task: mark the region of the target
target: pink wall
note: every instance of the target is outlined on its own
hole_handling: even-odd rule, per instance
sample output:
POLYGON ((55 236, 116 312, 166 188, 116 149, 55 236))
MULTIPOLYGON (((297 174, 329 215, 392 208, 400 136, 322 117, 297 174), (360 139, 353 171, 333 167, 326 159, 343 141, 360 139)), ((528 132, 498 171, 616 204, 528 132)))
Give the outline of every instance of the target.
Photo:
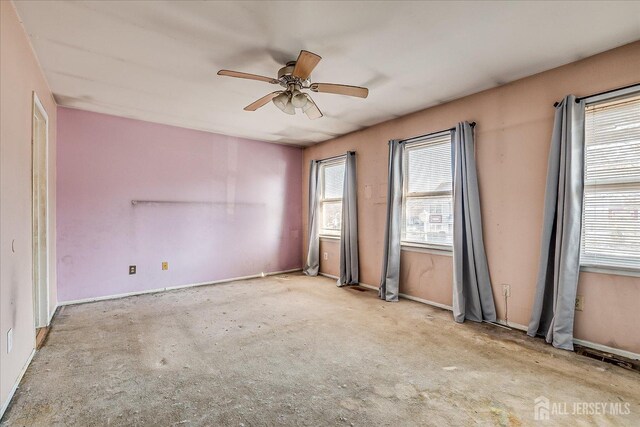
POLYGON ((60 107, 58 113, 58 289, 60 302, 219 280, 301 267, 301 149, 60 107), (131 200, 185 201, 202 203, 145 204, 132 205, 131 200), (128 275, 128 265, 137 265, 137 275, 128 275), (169 262, 169 271, 161 271, 162 261, 169 262))
MULTIPOLYGON (((548 153, 554 116, 553 103, 568 94, 581 96, 637 83, 640 77, 640 41, 619 48, 489 90, 424 110, 306 148, 303 163, 303 200, 307 200, 308 160, 330 157, 352 150, 357 152, 357 162, 360 278, 363 283, 378 286, 380 278, 386 209, 388 140, 406 138, 448 128, 463 120, 476 121, 476 153, 485 243, 498 317, 504 320, 508 310, 509 323, 527 325, 533 303, 540 250, 541 228, 548 153), (511 295, 506 305, 501 293, 502 284, 511 284, 511 295)), ((637 306, 640 299, 640 277, 582 272, 577 294, 584 296, 584 311, 576 312, 575 331, 576 338, 640 354, 640 311, 637 306)), ((400 292, 450 307, 452 298, 452 257, 404 250, 401 255, 400 292)), ((327 252, 328 260, 321 259, 321 271, 335 276, 339 259, 339 246, 336 240, 326 240, 321 243, 321 252, 327 252)), ((306 241, 307 204, 303 208, 303 235, 306 241)))
POLYGON ((50 290, 49 307, 51 314, 56 307, 55 238, 55 210, 56 190, 54 185, 56 177, 55 151, 56 147, 56 104, 12 3, 7 1, 0 1, 0 169, 1 196, 0 211, 0 409, 7 403, 9 395, 35 346, 32 269, 32 154, 31 149, 32 103, 33 93, 36 93, 48 115, 49 121, 48 195, 49 199, 49 280, 50 290), (7 331, 13 328, 13 349, 9 353, 7 346, 7 331))

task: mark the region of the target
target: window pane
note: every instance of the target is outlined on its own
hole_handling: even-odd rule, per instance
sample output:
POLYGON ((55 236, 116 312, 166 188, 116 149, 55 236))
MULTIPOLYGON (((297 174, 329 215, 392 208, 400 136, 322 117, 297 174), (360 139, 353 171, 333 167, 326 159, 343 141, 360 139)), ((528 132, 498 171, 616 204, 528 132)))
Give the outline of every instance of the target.
POLYGON ((324 185, 324 198, 342 198, 343 192, 343 186, 345 166, 343 161, 342 163, 323 166, 324 179, 323 181, 324 185))
POLYGON ((591 189, 587 187, 585 190, 583 236, 581 263, 583 264, 640 268, 640 188, 627 188, 591 189))
POLYGON ((604 182, 614 180, 629 179, 637 181, 640 176, 640 97, 636 97, 593 107, 587 108, 585 118, 585 179, 586 183, 604 182))
POLYGON ((444 137, 439 137, 435 143, 413 148, 407 148, 407 168, 406 175, 408 180, 407 185, 407 190, 409 193, 420 192, 451 191, 452 187, 451 152, 451 137, 447 135, 444 137))
POLYGON ((341 224, 342 204, 339 200, 335 202, 323 202, 321 207, 322 215, 322 232, 325 234, 335 234, 340 232, 341 224))
POLYGON ((640 269, 640 97, 636 96, 597 104, 587 107, 585 117, 585 180, 583 222, 581 249, 581 264, 586 265, 640 269))
POLYGON ((450 196, 444 197, 414 198, 406 198, 405 207, 405 212, 403 240, 412 242, 451 246, 453 241, 453 219, 452 200, 450 196))

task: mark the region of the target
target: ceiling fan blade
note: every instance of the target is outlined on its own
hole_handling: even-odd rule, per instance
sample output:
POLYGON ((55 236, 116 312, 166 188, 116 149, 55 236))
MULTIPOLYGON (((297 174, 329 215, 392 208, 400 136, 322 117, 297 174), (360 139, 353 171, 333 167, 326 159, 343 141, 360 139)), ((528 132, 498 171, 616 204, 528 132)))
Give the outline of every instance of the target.
POLYGON ((313 70, 317 65, 322 58, 318 55, 313 53, 305 50, 301 50, 292 73, 293 76, 298 77, 303 80, 306 80, 310 75, 313 70))
POLYGON ((269 77, 252 74, 235 71, 229 70, 220 70, 217 74, 221 76, 226 76, 246 79, 262 81, 273 84, 279 83, 280 82, 276 79, 269 77))
POLYGON ((339 94, 344 95, 365 98, 367 98, 368 94, 368 89, 363 87, 336 84, 324 83, 313 83, 310 87, 311 90, 315 92, 339 94))
POLYGON ((265 96, 250 104, 243 109, 246 111, 254 111, 270 102, 275 96, 279 95, 283 91, 275 91, 265 96))
POLYGON ((308 118, 312 120, 323 117, 322 113, 317 106, 310 96, 306 95, 309 103, 308 107, 304 111, 308 118))

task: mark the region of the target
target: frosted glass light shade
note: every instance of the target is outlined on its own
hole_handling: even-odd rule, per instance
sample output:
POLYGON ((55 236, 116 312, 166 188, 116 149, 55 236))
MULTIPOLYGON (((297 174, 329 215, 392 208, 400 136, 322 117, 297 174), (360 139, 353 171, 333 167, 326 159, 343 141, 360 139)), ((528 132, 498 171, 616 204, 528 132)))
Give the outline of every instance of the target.
POLYGON ((273 98, 272 102, 282 111, 286 113, 291 115, 295 115, 295 109, 291 101, 291 94, 288 92, 284 92, 273 98))
POLYGON ((306 105, 308 101, 306 94, 303 93, 297 90, 292 93, 291 102, 295 108, 304 108, 306 105))
POLYGON ((289 102, 289 94, 286 92, 284 92, 273 98, 273 102, 280 110, 284 111, 288 102, 289 102))

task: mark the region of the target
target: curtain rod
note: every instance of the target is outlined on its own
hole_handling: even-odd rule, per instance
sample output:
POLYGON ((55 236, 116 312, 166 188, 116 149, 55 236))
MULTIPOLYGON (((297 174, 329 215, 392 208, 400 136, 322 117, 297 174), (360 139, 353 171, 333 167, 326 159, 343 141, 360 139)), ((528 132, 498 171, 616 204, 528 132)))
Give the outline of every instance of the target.
MULTIPOLYGON (((585 99, 597 96, 605 95, 611 93, 623 90, 632 88, 636 86, 640 86, 640 83, 635 83, 630 85, 618 88, 608 90, 596 93, 591 95, 580 97, 576 97, 576 103, 577 103, 585 99)), ((559 102, 555 102, 552 106, 556 107, 561 103, 559 102)))
MULTIPOLYGON (((439 131, 433 132, 418 136, 409 138, 407 139, 401 140, 401 143, 411 142, 412 141, 424 138, 442 133, 454 131, 457 129, 454 127, 451 128, 439 131)), ((471 122, 470 126, 475 128, 476 122, 471 122)))
POLYGON ((316 161, 319 162, 324 162, 341 158, 346 157, 347 154, 351 153, 355 153, 355 151, 347 151, 347 153, 330 157, 318 160, 316 161))

